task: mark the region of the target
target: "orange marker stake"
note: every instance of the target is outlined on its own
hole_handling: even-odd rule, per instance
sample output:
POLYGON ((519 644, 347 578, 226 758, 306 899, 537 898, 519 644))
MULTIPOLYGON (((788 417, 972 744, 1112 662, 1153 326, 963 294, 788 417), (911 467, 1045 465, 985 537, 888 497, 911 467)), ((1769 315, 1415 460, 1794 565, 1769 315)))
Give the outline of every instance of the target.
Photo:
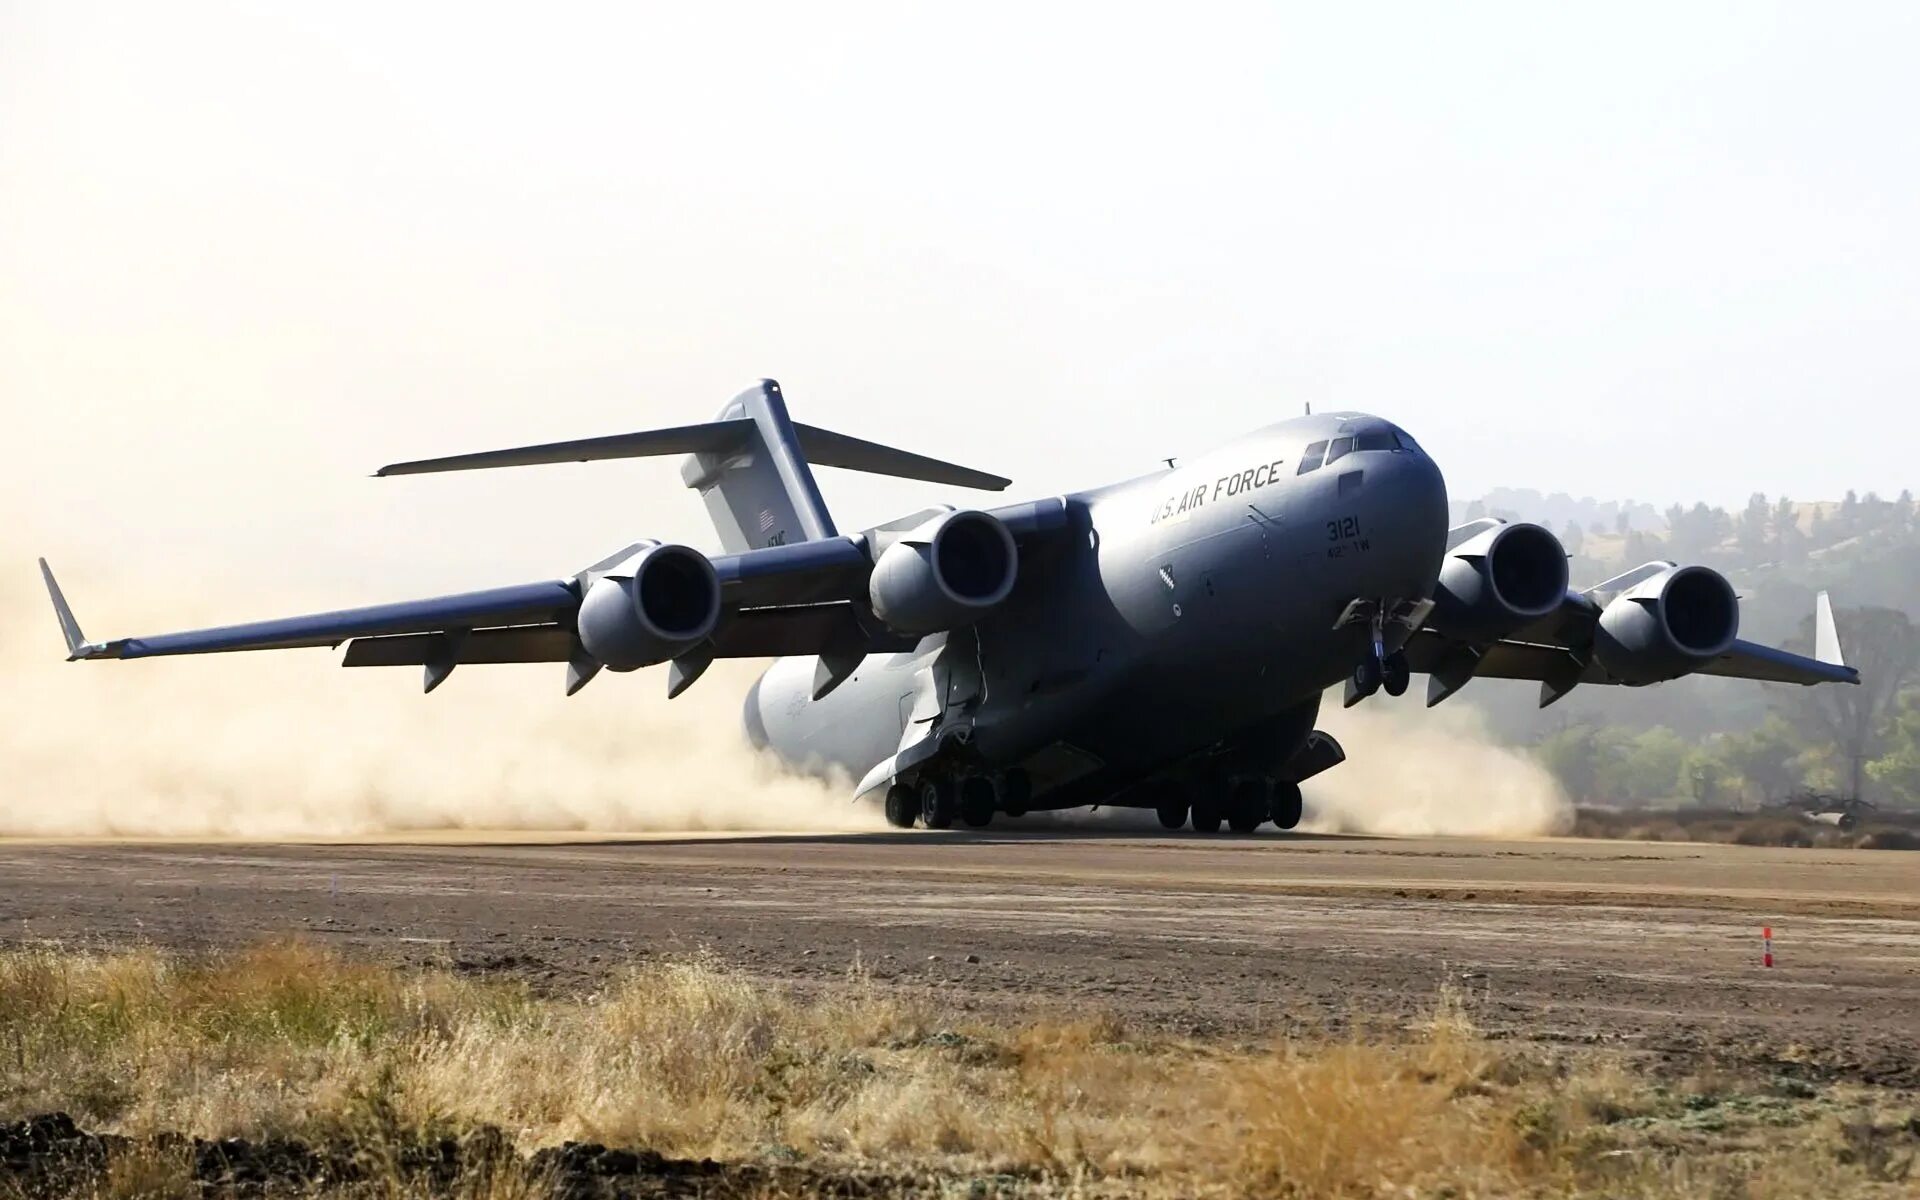
POLYGON ((1774 965, 1774 959, 1772 949, 1772 934, 1771 927, 1763 927, 1763 966, 1771 969, 1774 965))

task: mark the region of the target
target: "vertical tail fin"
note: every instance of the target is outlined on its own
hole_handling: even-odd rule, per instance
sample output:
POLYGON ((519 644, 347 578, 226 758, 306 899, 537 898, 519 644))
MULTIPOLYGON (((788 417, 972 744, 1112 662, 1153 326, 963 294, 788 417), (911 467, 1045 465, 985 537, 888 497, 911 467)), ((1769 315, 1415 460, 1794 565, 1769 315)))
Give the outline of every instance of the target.
POLYGON ((692 453, 682 468, 685 484, 699 490, 725 551, 736 552, 837 535, 776 380, 766 379, 732 399, 715 418, 715 423, 749 421, 753 424, 738 444, 718 450, 692 453))

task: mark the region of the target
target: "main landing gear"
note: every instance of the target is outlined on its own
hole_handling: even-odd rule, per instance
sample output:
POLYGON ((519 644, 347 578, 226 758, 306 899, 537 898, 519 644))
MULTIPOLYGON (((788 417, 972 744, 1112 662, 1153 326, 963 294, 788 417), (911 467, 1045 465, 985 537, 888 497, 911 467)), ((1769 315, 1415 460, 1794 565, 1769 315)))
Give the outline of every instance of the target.
POLYGON ((884 812, 888 824, 897 828, 912 828, 918 813, 919 805, 916 790, 904 783, 896 781, 887 789, 884 802, 884 812))
POLYGON ((1163 828, 1178 829, 1184 816, 1195 832, 1217 833, 1224 824, 1235 833, 1250 834, 1269 821, 1282 830, 1296 828, 1302 816, 1303 804, 1299 784, 1255 775, 1212 779, 1200 787, 1189 807, 1182 792, 1179 801, 1164 800, 1155 810, 1163 828))
POLYGON ((956 776, 941 770, 923 770, 914 783, 897 780, 885 792, 884 811, 888 823, 895 828, 912 828, 917 822, 928 829, 948 829, 957 820, 971 828, 986 828, 998 812, 1014 817, 1025 815, 1031 796, 1031 781, 1024 771, 1016 769, 997 776, 977 773, 956 776))

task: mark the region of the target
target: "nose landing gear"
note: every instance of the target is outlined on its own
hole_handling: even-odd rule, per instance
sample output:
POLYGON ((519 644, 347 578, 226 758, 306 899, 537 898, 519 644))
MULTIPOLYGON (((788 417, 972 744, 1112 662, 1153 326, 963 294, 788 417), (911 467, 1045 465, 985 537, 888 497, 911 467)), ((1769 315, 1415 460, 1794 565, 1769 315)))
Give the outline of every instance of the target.
POLYGON ((1410 683, 1411 668, 1403 647, 1388 652, 1386 630, 1389 623, 1404 625, 1410 629, 1417 628, 1431 607, 1431 602, 1421 602, 1409 608, 1405 604, 1389 606, 1385 601, 1355 600, 1335 625, 1339 628, 1363 620, 1368 623, 1371 635, 1367 652, 1355 666, 1346 683, 1343 707, 1349 707, 1383 689, 1391 696, 1404 695, 1410 683))

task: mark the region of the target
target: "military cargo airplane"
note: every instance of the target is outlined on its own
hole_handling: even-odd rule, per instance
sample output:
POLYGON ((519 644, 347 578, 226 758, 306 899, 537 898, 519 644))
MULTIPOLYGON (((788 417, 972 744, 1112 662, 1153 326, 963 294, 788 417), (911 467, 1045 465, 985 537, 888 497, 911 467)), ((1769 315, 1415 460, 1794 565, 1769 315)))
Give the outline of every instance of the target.
POLYGON ((1167 828, 1292 829, 1302 817, 1301 783, 1345 760, 1338 742, 1314 728, 1324 690, 1344 681, 1344 703, 1403 693, 1423 673, 1431 706, 1480 678, 1537 680, 1543 707, 1582 684, 1643 686, 1695 673, 1800 684, 1859 681, 1842 659, 1828 600, 1818 597, 1813 658, 1739 640, 1739 599, 1724 577, 1707 567, 1655 561, 1583 590, 1569 589, 1567 553, 1543 526, 1487 519, 1451 529, 1440 467, 1402 428, 1360 412, 1310 414, 1249 433, 1203 456, 1110 486, 995 508, 934 507, 848 536, 835 528, 812 471, 823 465, 993 491, 1008 479, 792 421, 778 383, 767 379, 734 399, 710 423, 393 464, 384 476, 680 453, 716 527, 721 553, 641 540, 568 577, 400 603, 178 633, 88 642, 44 560, 40 562, 72 661, 342 644, 345 666, 421 666, 429 693, 463 663, 562 662, 569 696, 605 671, 667 665, 667 694, 677 697, 718 657, 775 657, 744 700, 746 736, 798 769, 843 772, 900 827, 986 826, 997 816, 1098 804, 1152 808, 1167 828))

